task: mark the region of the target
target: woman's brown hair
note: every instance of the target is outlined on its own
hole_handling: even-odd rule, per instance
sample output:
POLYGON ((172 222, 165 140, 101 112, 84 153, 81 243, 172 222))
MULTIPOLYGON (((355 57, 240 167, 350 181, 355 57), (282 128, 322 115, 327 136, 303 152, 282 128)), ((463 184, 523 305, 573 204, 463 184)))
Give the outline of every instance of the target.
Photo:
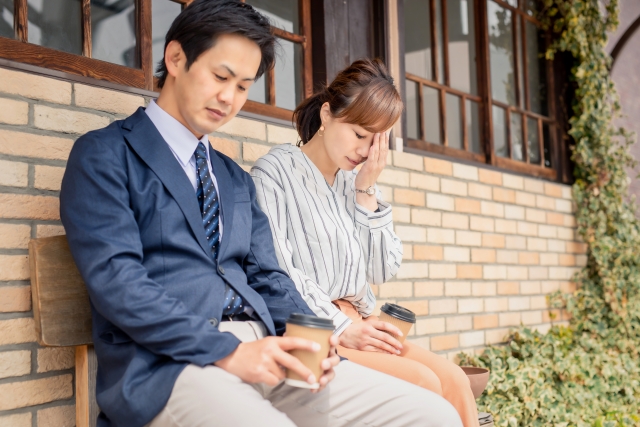
POLYGON ((328 101, 332 116, 345 122, 358 125, 370 132, 375 133, 389 129, 398 119, 402 112, 403 106, 401 98, 384 64, 378 59, 362 59, 354 62, 348 67, 340 72, 329 86, 302 102, 295 110, 293 116, 302 145, 307 143, 319 129, 321 125, 320 111, 323 104, 328 101))

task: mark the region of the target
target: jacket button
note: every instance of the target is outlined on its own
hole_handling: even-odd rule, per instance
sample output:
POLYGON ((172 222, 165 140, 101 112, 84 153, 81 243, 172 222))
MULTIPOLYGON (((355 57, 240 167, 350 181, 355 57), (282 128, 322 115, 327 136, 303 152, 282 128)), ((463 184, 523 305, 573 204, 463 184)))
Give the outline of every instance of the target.
POLYGON ((218 270, 221 275, 224 275, 225 273, 224 268, 222 266, 218 266, 218 270))
POLYGON ((209 319, 210 324, 214 327, 217 327, 219 322, 217 318, 211 318, 213 319, 209 319))

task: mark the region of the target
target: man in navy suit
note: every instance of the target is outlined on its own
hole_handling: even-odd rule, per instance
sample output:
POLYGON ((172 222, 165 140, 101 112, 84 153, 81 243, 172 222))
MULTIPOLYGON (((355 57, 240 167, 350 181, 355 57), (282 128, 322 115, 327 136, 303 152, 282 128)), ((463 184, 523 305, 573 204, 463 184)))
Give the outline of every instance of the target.
POLYGON ((311 341, 283 336, 286 318, 293 312, 312 314, 286 274, 278 267, 268 221, 257 205, 252 179, 238 165, 211 147, 206 136, 233 118, 245 102, 252 83, 274 64, 274 39, 267 19, 248 5, 230 0, 197 0, 177 17, 166 37, 165 56, 159 67, 161 93, 157 100, 125 119, 77 139, 69 158, 61 190, 61 215, 73 256, 88 288, 93 316, 93 338, 98 359, 97 400, 101 409, 98 426, 320 426, 339 425, 408 426, 412 425, 461 426, 455 410, 439 396, 412 385, 346 361, 339 363, 334 336, 319 379, 286 351, 294 349, 317 351, 319 346, 311 341), (283 384, 284 366, 295 371, 310 383, 321 383, 317 393, 283 384))

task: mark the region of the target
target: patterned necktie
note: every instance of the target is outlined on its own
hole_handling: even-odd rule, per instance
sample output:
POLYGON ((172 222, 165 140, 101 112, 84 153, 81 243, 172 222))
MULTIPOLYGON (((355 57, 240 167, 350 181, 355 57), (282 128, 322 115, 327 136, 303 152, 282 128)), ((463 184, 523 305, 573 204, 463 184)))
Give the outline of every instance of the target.
MULTIPOLYGON (((197 198, 201 210, 206 237, 211 248, 211 253, 213 260, 217 259, 220 238, 219 225, 219 213, 220 209, 219 198, 210 173, 207 158, 206 150, 204 145, 201 141, 196 148, 195 154, 197 173, 197 198)), ((244 312, 244 308, 242 298, 226 283, 224 298, 223 315, 236 315, 244 312)))

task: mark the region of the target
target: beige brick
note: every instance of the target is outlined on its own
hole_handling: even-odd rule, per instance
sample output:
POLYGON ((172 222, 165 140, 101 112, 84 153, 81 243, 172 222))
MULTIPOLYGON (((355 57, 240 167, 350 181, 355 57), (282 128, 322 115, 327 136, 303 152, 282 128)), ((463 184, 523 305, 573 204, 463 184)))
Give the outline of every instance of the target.
POLYGON ((517 312, 515 313, 500 313, 499 316, 499 325, 503 327, 506 326, 519 326, 521 322, 521 313, 517 312))
POLYGON ((540 256, 538 253, 534 252, 522 252, 518 253, 518 262, 519 264, 530 265, 536 265, 540 263, 540 256))
POLYGON ((475 214, 479 214, 481 211, 481 202, 477 200, 473 200, 464 198, 455 198, 455 211, 458 212, 470 213, 475 214))
POLYGON ((488 313, 493 312, 497 312, 506 311, 508 308, 508 298, 485 298, 484 303, 485 310, 484 311, 488 313))
POLYGON ((483 275, 482 266, 478 265, 468 264, 464 264, 460 265, 457 265, 457 279, 481 279, 483 275))
POLYGON ((75 350, 71 347, 61 347, 57 348, 52 348, 38 349, 37 356, 37 366, 38 364, 37 372, 39 373, 60 370, 69 369, 75 366, 75 350))
MULTIPOLYGON (((517 234, 517 222, 512 220, 495 219, 495 231, 499 233, 508 234, 517 234)), ((493 231, 492 229, 488 231, 493 231)))
POLYGON ((425 228, 412 226, 406 226, 396 225, 394 228, 395 232, 402 241, 411 242, 426 242, 427 236, 427 231, 425 228))
POLYGON ((66 160, 73 144, 73 140, 64 138, 45 136, 28 133, 5 130, 0 130, 0 153, 14 156, 61 160, 66 160))
POLYGON ((17 194, 0 194, 0 218, 29 219, 54 220, 59 220, 59 198, 50 196, 36 196, 17 194))
POLYGON ((573 187, 569 186, 564 185, 566 186, 562 186, 562 196, 560 196, 564 199, 570 200, 573 198, 572 193, 572 188, 573 187))
POLYGON ((549 267, 549 278, 551 279, 570 280, 574 274, 577 270, 576 268, 566 267, 549 267))
POLYGON ((556 228, 557 232, 557 236, 559 239, 566 240, 574 240, 576 239, 576 235, 574 230, 569 228, 559 227, 556 228))
MULTIPOLYGON (((560 262, 559 254, 555 253, 544 253, 540 254, 540 264, 543 265, 562 265, 560 262)), ((562 256, 561 254, 560 257, 562 256)))
POLYGON ((408 263, 404 262, 400 267, 396 276, 397 279, 422 278, 428 278, 429 268, 428 264, 423 262, 415 263, 408 263))
POLYGON ((544 279, 548 279, 548 267, 530 267, 529 270, 529 279, 534 280, 544 279))
POLYGON ((497 234, 493 234, 483 233, 482 236, 482 246, 486 248, 486 247, 497 248, 504 248, 506 244, 505 240, 505 236, 497 234))
POLYGON ((550 183, 545 183, 544 186, 544 193, 548 196, 554 197, 557 198, 562 198, 563 196, 563 187, 559 185, 550 183))
POLYGON ((391 187, 384 185, 377 185, 378 190, 379 190, 382 195, 382 199, 390 203, 393 202, 393 190, 391 187))
POLYGON ((547 249, 547 240, 538 238, 528 237, 527 240, 527 249, 530 251, 546 251, 547 249))
POLYGON ((28 163, 0 160, 0 185, 4 186, 19 187, 26 187, 28 184, 28 163))
MULTIPOLYGON (((0 248, 7 249, 26 249, 30 240, 31 226, 24 224, 6 224, 0 223, 0 248)), ((1 297, 0 299, 0 306, 1 304, 1 297)))
POLYGON ((585 243, 577 242, 566 242, 566 251, 570 253, 578 253, 576 254, 586 253, 586 251, 587 247, 585 243))
POLYGON ((469 332, 461 333, 459 338, 461 347, 470 347, 483 346, 485 339, 485 335, 483 331, 478 331, 474 332, 469 332))
POLYGON ((76 426, 76 411, 75 406, 66 405, 64 406, 59 406, 43 409, 38 411, 37 415, 38 427, 72 427, 76 426))
POLYGON ((0 92, 23 96, 27 98, 43 100, 60 104, 70 104, 72 89, 71 84, 67 82, 20 71, 9 70, 4 68, 0 70, 0 92))
POLYGON ((428 319, 418 319, 416 322, 416 331, 417 335, 436 334, 445 332, 445 318, 430 318, 428 319))
POLYGON ((54 225, 37 225, 36 230, 36 234, 37 238, 46 237, 56 236, 65 234, 64 226, 54 225))
POLYGON ((564 215, 560 213, 552 212, 548 212, 547 215, 547 223, 553 225, 564 225, 564 215))
POLYGON ((480 246, 482 237, 481 233, 473 231, 464 231, 458 230, 460 231, 456 231, 456 244, 462 246, 480 246))
POLYGON ((442 299, 440 300, 434 300, 430 301, 429 311, 432 316, 436 315, 445 314, 451 314, 457 312, 457 303, 455 299, 442 299))
POLYGON ((502 279, 506 278, 506 266, 488 265, 484 265, 483 268, 483 275, 484 279, 490 279, 488 280, 497 279, 502 279))
POLYGON ((26 125, 28 121, 29 103, 5 98, 0 98, 0 123, 3 123, 15 125, 26 125))
POLYGON ((520 285, 520 294, 525 295, 537 294, 541 293, 541 283, 536 281, 532 281, 534 282, 521 282, 520 285))
POLYGON ((488 314, 486 315, 478 315, 473 317, 473 329, 485 329, 494 328, 498 326, 498 314, 488 314))
POLYGON ((524 179, 521 177, 509 174, 503 174, 503 186, 506 187, 514 189, 520 190, 524 189, 524 179))
POLYGON ((443 259, 443 246, 427 245, 414 245, 414 251, 413 255, 415 260, 427 260, 438 261, 443 259))
POLYGON ((289 127, 276 126, 268 124, 266 126, 268 137, 268 142, 272 144, 290 144, 295 145, 299 139, 299 136, 295 128, 289 127))
POLYGON ((470 182, 468 185, 468 191, 470 196, 475 198, 479 198, 488 200, 492 200, 492 190, 490 186, 485 185, 474 182, 470 182))
POLYGON ((519 294, 520 287, 518 282, 499 282, 498 285, 498 294, 501 295, 515 295, 519 294))
POLYGON ((535 196, 534 194, 518 191, 516 191, 516 199, 515 203, 518 205, 533 207, 536 207, 535 196))
POLYGON ((4 427, 32 427, 32 413, 22 413, 20 414, 16 414, 5 416, 0 416, 0 425, 4 427))
POLYGON ((525 219, 530 222, 545 224, 546 222, 546 212, 545 212, 541 210, 529 208, 526 208, 526 212, 525 219))
POLYGON ((394 222, 406 223, 410 223, 411 221, 411 209, 407 207, 403 207, 397 206, 398 207, 393 207, 393 218, 394 222))
POLYGON ((558 237, 558 227, 540 224, 538 227, 538 237, 550 238, 554 238, 558 237))
POLYGON ((7 410, 36 405, 69 398, 73 396, 72 375, 65 375, 28 381, 3 384, 0 385, 0 396, 4 396, 0 401, 0 410, 7 410))
POLYGON ((515 203, 515 190, 506 189, 498 187, 493 187, 493 200, 498 202, 511 203, 515 203))
POLYGON ((19 280, 28 280, 30 276, 29 272, 28 255, 0 255, 0 281, 19 280))
POLYGON ((470 229, 476 231, 480 231, 491 232, 495 231, 495 219, 478 216, 470 216, 470 229))
POLYGON ((409 185, 409 174, 408 172, 390 169, 383 169, 383 170, 378 178, 378 182, 385 184, 392 185, 408 187, 409 185))
POLYGON ((0 345, 17 344, 32 342, 36 341, 35 324, 33 318, 19 318, 0 321, 0 345))
POLYGON ((478 313, 484 311, 484 302, 482 298, 470 298, 468 299, 460 299, 456 302, 458 302, 458 313, 478 313))
POLYGON ((409 342, 410 342, 425 349, 430 350, 430 337, 419 337, 417 338, 409 338, 409 342))
POLYGON ((224 138, 209 136, 209 140, 213 148, 218 151, 234 160, 240 160, 240 143, 236 141, 224 138))
POLYGON ((509 310, 512 311, 519 311, 526 310, 530 309, 530 298, 525 296, 526 297, 510 297, 509 300, 509 310))
POLYGON ((379 290, 381 299, 382 298, 411 297, 413 293, 413 286, 412 282, 389 282, 380 286, 379 290))
POLYGON ((525 210, 523 207, 511 205, 506 205, 505 208, 505 218, 510 219, 517 219, 524 220, 525 218, 525 210))
POLYGON ((243 161, 254 162, 269 152, 270 147, 266 145, 258 144, 247 142, 243 142, 242 146, 243 154, 243 161))
POLYGON ((418 316, 429 315, 429 300, 412 300, 410 301, 402 301, 401 305, 406 308, 414 312, 418 316))
POLYGON ((587 256, 585 255, 577 255, 576 258, 576 263, 575 265, 579 267, 585 267, 587 263, 587 256))
POLYGON ((140 107, 144 106, 145 101, 143 97, 112 90, 89 86, 76 83, 74 87, 75 93, 75 105, 81 107, 123 115, 131 115, 140 107))
POLYGON ((497 217, 504 217, 504 205, 496 203, 485 201, 481 201, 481 212, 483 215, 497 217))
POLYGON ((461 331, 468 330, 472 329, 472 316, 454 316, 446 318, 446 331, 449 332, 461 331))
POLYGON ((517 224, 517 228, 518 234, 525 236, 537 236, 538 234, 538 226, 539 225, 528 222, 522 221, 518 221, 517 224))
POLYGON ((450 297, 455 296, 471 296, 471 282, 445 282, 445 295, 450 297))
POLYGON ((436 297, 444 295, 444 282, 439 282, 430 281, 428 282, 414 282, 414 293, 416 297, 436 297))
POLYGON ((509 333, 509 328, 498 329, 489 331, 485 331, 485 345, 490 345, 497 344, 505 342, 507 337, 509 333))
POLYGON ((427 207, 434 209, 444 210, 449 211, 453 211, 455 207, 454 200, 452 197, 439 194, 431 193, 427 193, 427 207))
POLYGON ((554 199, 544 196, 540 195, 536 195, 536 207, 543 209, 552 210, 556 209, 555 208, 555 203, 554 199))
POLYGON ((59 191, 61 186, 62 179, 65 171, 65 167, 57 167, 41 165, 35 165, 35 179, 34 184, 35 188, 48 190, 59 191))
POLYGON ((428 172, 433 173, 438 175, 442 175, 451 176, 453 173, 453 164, 449 161, 428 157, 424 157, 424 169, 428 172))
POLYGON ((496 185, 501 186, 503 180, 502 173, 486 169, 479 168, 478 173, 478 177, 479 181, 488 184, 496 185))
POLYGON ((430 343, 431 347, 431 351, 441 351, 459 347, 459 337, 458 333, 453 335, 450 335, 431 337, 431 341, 430 343))
POLYGON ((529 178, 525 178, 524 181, 524 190, 528 192, 538 193, 539 194, 543 194, 544 192, 544 182, 536 179, 529 178))
POLYGON ((494 282, 481 282, 472 282, 472 296, 496 296, 496 290, 497 284, 494 282))
POLYGON ((467 185, 465 182, 442 178, 441 181, 441 192, 447 194, 462 196, 467 196, 468 192, 467 185))
POLYGON ((419 171, 423 171, 423 157, 418 155, 396 151, 393 151, 393 165, 397 167, 409 169, 419 171))
POLYGON ((506 236, 505 239, 505 247, 509 249, 526 249, 527 247, 526 242, 526 238, 522 236, 506 236))
POLYGON ((105 127, 109 124, 109 118, 89 113, 59 108, 54 108, 43 105, 34 105, 34 124, 36 128, 74 134, 83 134, 93 130, 105 127))
POLYGON ((22 350, 20 351, 9 351, 0 353, 0 378, 18 377, 29 374, 31 371, 31 351, 27 350, 22 350))
POLYGON ((448 261, 459 262, 470 262, 470 248, 464 248, 453 246, 444 247, 444 260, 448 261))
POLYGON ((542 323, 542 311, 531 311, 527 312, 523 312, 521 318, 523 324, 526 325, 530 325, 542 323))
POLYGON ((576 259, 575 255, 569 254, 561 254, 558 256, 558 254, 553 254, 558 257, 558 263, 559 265, 564 266, 575 266, 576 264, 576 259))
POLYGON ((440 192, 440 179, 431 175, 427 175, 423 173, 411 172, 410 175, 410 188, 417 188, 435 192, 440 192))
POLYGON ((546 297, 544 296, 532 296, 531 299, 531 309, 544 309, 548 306, 546 297))
POLYGON ((434 279, 455 279, 457 274, 456 271, 456 264, 430 264, 429 271, 429 278, 434 279))
MULTIPOLYGON (((442 226, 442 213, 437 211, 427 209, 411 208, 411 222, 414 224, 434 226, 442 226)), ((394 210, 398 208, 395 206, 394 210)))
POLYGON ((413 245, 403 243, 403 252, 402 259, 405 260, 409 260, 413 259, 413 245))
POLYGON ((0 313, 5 312, 23 312, 31 310, 31 294, 29 286, 8 286, 4 287, 0 287, 0 313))
POLYGON ((235 117, 217 130, 217 132, 235 136, 240 136, 265 141, 267 140, 266 131, 266 125, 263 123, 256 120, 252 120, 239 117, 235 117))
POLYGON ((517 264, 518 262, 518 253, 514 251, 510 250, 498 250, 497 253, 497 262, 503 264, 517 264))
POLYGON ((429 243, 446 244, 455 244, 455 230, 436 228, 427 228, 427 240, 429 243))
POLYGON ((559 199, 556 199, 555 202, 556 205, 555 210, 561 212, 568 213, 572 213, 573 211, 573 205, 571 201, 559 199))
POLYGON ((396 188, 394 191, 394 199, 396 203, 405 204, 413 206, 425 206, 425 195, 423 191, 419 191, 413 190, 396 188))
POLYGON ((478 168, 474 166, 471 166, 458 163, 453 163, 453 176, 459 178, 471 181, 478 181, 478 168))
POLYGON ((471 254, 472 258, 472 262, 477 263, 494 263, 496 260, 496 251, 492 249, 481 249, 473 248, 471 254))
POLYGON ((443 213, 442 220, 442 225, 444 228, 461 229, 465 230, 469 228, 469 216, 453 213, 443 213))
POLYGON ((557 321, 561 319, 561 310, 557 310, 553 309, 555 310, 544 310, 542 313, 542 321, 545 322, 557 321))

